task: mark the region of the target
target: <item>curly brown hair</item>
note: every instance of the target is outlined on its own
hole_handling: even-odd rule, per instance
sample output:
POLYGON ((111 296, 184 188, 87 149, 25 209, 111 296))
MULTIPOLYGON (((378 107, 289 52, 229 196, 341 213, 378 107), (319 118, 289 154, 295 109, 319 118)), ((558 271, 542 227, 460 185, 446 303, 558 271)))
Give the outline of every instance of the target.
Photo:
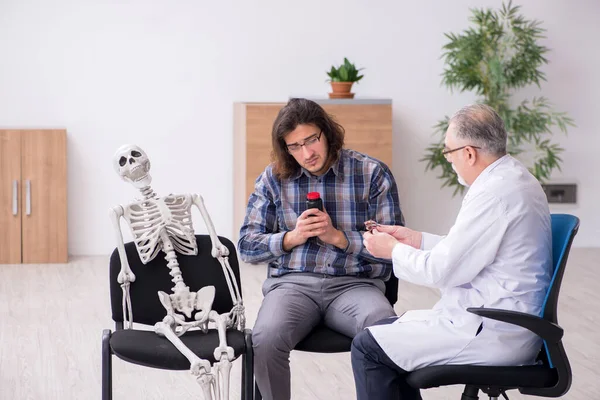
POLYGON ((341 125, 319 105, 315 102, 307 99, 299 98, 293 98, 282 108, 274 122, 272 132, 272 149, 271 158, 273 162, 273 171, 276 177, 280 179, 287 179, 294 175, 299 170, 300 166, 291 154, 288 152, 284 137, 295 129, 298 125, 305 124, 311 124, 318 127, 327 139, 328 145, 328 156, 325 165, 326 170, 338 160, 340 151, 343 148, 345 131, 341 125))

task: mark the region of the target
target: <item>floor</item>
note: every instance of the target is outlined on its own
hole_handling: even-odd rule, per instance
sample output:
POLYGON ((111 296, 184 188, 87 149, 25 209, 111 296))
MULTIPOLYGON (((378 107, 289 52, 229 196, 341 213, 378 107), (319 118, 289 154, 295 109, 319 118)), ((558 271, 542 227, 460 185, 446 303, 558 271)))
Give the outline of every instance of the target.
MULTIPOLYGON (((74 399, 98 399, 101 392, 101 329, 114 327, 110 318, 107 273, 108 257, 74 257, 67 265, 0 265, 0 399, 35 400, 74 399)), ((599 372, 600 344, 595 337, 600 319, 600 295, 598 289, 600 270, 595 269, 600 258, 600 249, 573 249, 566 272, 560 299, 559 321, 565 330, 564 344, 570 359, 574 377, 573 384, 565 399, 584 400, 600 398, 600 376, 599 372)), ((348 353, 329 355, 292 352, 291 361, 293 399, 350 399, 356 397, 348 353)), ((113 359, 114 399, 202 399, 201 388, 187 372, 168 372, 140 367, 113 359)), ((242 280, 249 328, 253 323, 261 300, 260 285, 265 276, 264 266, 242 265, 242 280)), ((430 307, 438 297, 436 291, 401 282, 396 310, 402 312, 408 309, 430 307)), ((461 387, 451 387, 424 391, 423 396, 425 400, 460 399, 461 387)), ((239 398, 240 365, 238 360, 232 371, 231 399, 239 398)), ((515 392, 510 399, 526 399, 515 392)))

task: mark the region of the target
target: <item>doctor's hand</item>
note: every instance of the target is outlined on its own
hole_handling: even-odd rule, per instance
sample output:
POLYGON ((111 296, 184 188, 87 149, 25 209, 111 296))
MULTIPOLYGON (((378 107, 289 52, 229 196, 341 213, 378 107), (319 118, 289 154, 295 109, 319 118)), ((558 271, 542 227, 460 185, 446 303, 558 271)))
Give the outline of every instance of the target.
POLYGON ((412 230, 408 228, 402 226, 388 225, 379 225, 375 228, 380 232, 386 233, 392 236, 401 243, 408 245, 417 249, 421 249, 422 234, 421 232, 412 230))
POLYGON ((392 252, 395 246, 399 241, 389 234, 380 232, 376 228, 370 232, 366 232, 363 237, 363 242, 365 246, 369 253, 376 257, 380 258, 391 259, 392 257, 392 252))

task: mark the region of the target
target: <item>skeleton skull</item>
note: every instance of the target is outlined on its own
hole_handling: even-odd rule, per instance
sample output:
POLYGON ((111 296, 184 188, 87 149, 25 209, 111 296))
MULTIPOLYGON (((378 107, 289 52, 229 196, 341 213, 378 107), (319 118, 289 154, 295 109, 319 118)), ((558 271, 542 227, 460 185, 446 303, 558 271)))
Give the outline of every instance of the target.
POLYGON ((122 145, 116 152, 113 158, 113 163, 115 170, 120 176, 124 180, 139 189, 149 186, 152 178, 149 173, 150 169, 150 162, 146 153, 139 147, 135 145, 122 145))

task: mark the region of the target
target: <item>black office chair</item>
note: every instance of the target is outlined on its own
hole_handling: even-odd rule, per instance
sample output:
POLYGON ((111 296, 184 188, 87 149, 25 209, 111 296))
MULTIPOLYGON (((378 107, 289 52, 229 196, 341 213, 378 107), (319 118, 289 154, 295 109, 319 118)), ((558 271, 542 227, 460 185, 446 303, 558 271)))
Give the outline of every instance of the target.
POLYGON ((571 245, 579 227, 579 219, 575 216, 563 214, 552 214, 553 274, 549 289, 540 316, 496 309, 469 308, 468 311, 481 316, 517 325, 526 328, 540 336, 544 341, 538 357, 538 364, 526 366, 504 367, 464 365, 455 365, 433 366, 416 370, 407 375, 407 381, 412 387, 421 389, 458 384, 465 385, 461 400, 470 400, 477 399, 480 390, 492 399, 497 399, 501 395, 507 399, 506 391, 516 389, 524 394, 547 397, 559 397, 567 393, 571 385, 572 375, 569 362, 561 340, 564 331, 557 323, 557 306, 559 292, 571 245))
MULTIPOLYGON (((116 325, 114 333, 108 329, 104 330, 102 336, 102 400, 112 400, 112 354, 125 361, 143 366, 169 370, 189 370, 190 366, 188 359, 183 356, 168 339, 159 336, 151 330, 123 329, 122 290, 116 279, 122 265, 116 248, 110 259, 110 288, 112 317, 116 325)), ((160 289, 169 294, 173 285, 165 259, 159 255, 146 265, 142 264, 133 242, 129 242, 125 246, 128 262, 137 279, 130 285, 130 295, 132 302, 133 322, 152 326, 164 318, 166 311, 160 302, 157 293, 160 289)), ((190 291, 196 291, 205 286, 215 286, 216 292, 213 309, 221 314, 230 311, 233 306, 229 291, 221 265, 211 254, 212 244, 208 235, 196 235, 199 253, 195 256, 176 255, 184 280, 190 291)), ((227 332, 227 344, 233 348, 236 359, 242 355, 242 400, 251 400, 253 393, 253 355, 251 343, 251 332, 248 328, 243 332, 230 328, 227 332)), ((213 352, 219 343, 217 329, 210 329, 206 334, 199 330, 190 330, 180 337, 183 343, 201 358, 215 363, 213 352)), ((219 237, 220 241, 230 250, 229 262, 240 289, 241 285, 237 253, 234 245, 227 238, 219 237)), ((202 387, 198 386, 199 394, 202 387)))
MULTIPOLYGON (((352 338, 344 335, 327 327, 322 323, 317 326, 301 341, 294 347, 294 350, 318 353, 334 353, 349 352, 351 348, 352 338)), ((389 279, 385 283, 386 287, 385 292, 385 296, 393 307, 397 301, 398 295, 398 278, 392 274, 389 279)), ((257 385, 255 385, 254 400, 262 400, 262 396, 257 385)))

